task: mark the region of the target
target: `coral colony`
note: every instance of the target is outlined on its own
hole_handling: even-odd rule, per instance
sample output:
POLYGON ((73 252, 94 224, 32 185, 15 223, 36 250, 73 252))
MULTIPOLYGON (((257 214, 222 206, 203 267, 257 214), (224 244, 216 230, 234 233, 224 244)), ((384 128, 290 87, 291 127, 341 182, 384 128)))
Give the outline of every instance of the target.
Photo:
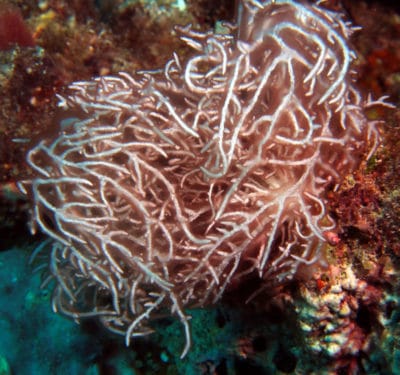
POLYGON ((357 167, 363 155, 376 145, 378 137, 375 123, 367 120, 363 113, 366 107, 385 103, 367 99, 355 88, 351 63, 355 56, 346 43, 353 29, 340 15, 315 5, 307 5, 287 0, 263 1, 243 0, 239 7, 238 26, 227 26, 230 33, 199 32, 187 27, 178 28, 181 39, 196 51, 186 62, 175 53, 162 70, 99 77, 87 82, 76 82, 69 86, 70 95, 59 98, 64 114, 58 134, 42 140, 28 155, 28 162, 38 176, 20 187, 33 199, 33 223, 55 240, 50 254, 50 271, 56 282, 53 304, 55 310, 77 319, 94 315, 110 330, 124 334, 128 345, 131 338, 151 333, 151 320, 162 311, 178 317, 184 326, 186 337, 185 356, 190 346, 189 317, 185 312, 186 307, 202 306, 217 302, 226 290, 252 277, 259 277, 269 286, 291 280, 301 268, 318 260, 323 244, 334 237, 335 224, 325 210, 324 191, 357 167))

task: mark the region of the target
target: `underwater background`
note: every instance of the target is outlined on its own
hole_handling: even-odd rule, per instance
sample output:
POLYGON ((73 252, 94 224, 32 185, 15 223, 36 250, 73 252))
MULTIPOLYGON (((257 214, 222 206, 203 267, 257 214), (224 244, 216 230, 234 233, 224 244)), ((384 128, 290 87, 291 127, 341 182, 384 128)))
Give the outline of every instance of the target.
POLYGON ((338 190, 329 193, 329 210, 341 229, 339 245, 326 248, 327 267, 314 272, 303 280, 298 280, 244 304, 239 292, 229 294, 214 307, 190 310, 193 346, 184 359, 180 358, 184 340, 181 324, 174 318, 163 316, 154 322, 152 335, 134 340, 130 347, 125 347, 124 338, 108 332, 94 320, 85 320, 79 324, 53 312, 51 304, 52 282, 46 279, 47 260, 31 256, 50 244, 43 234, 29 232, 30 208, 15 183, 31 176, 25 162, 26 153, 42 134, 54 131, 57 114, 57 93, 62 94, 69 83, 102 75, 161 67, 175 50, 183 57, 189 51, 176 37, 172 26, 190 24, 203 30, 217 28, 221 21, 234 21, 234 1, 226 0, 125 0, 64 0, 0 1, 0 375, 67 374, 214 374, 400 374, 400 24, 400 6, 397 1, 374 1, 328 0, 324 4, 331 9, 344 12, 353 23, 362 27, 353 37, 354 47, 359 54, 356 62, 359 85, 377 98, 386 94, 395 109, 368 112, 369 119, 385 119, 381 128, 382 143, 371 159, 345 180, 338 190))

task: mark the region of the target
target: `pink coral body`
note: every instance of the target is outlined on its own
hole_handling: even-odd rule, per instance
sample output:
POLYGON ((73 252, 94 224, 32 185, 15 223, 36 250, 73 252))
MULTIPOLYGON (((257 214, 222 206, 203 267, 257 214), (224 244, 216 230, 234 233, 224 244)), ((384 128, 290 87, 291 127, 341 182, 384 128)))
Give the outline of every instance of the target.
POLYGON ((363 113, 364 107, 378 103, 366 100, 354 87, 351 64, 354 54, 346 44, 352 29, 337 14, 313 5, 303 5, 290 1, 248 1, 241 5, 238 28, 230 34, 200 33, 187 27, 179 29, 182 39, 197 51, 185 63, 175 54, 162 71, 141 72, 131 76, 125 73, 72 84, 69 95, 60 99, 60 106, 66 110, 60 133, 55 137, 42 140, 28 155, 29 164, 38 172, 38 177, 22 186, 34 201, 34 222, 55 240, 50 259, 51 271, 57 281, 54 300, 55 309, 73 317, 98 316, 108 328, 126 335, 126 339, 151 332, 149 322, 157 312, 165 309, 178 316, 184 325, 187 339, 184 355, 190 346, 189 323, 183 308, 216 303, 228 286, 250 277, 262 277, 267 285, 291 280, 301 266, 311 264, 318 259, 325 233, 334 233, 335 224, 325 210, 324 193, 329 184, 333 186, 358 166, 362 156, 378 138, 374 122, 368 122, 363 113))

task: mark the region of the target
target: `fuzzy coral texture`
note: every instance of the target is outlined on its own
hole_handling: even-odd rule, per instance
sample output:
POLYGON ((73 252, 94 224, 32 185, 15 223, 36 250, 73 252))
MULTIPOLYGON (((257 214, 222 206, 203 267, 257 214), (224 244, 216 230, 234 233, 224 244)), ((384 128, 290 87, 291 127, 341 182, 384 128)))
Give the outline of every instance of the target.
POLYGON ((253 276, 262 278, 267 285, 284 282, 293 278, 300 268, 317 261, 322 246, 336 226, 325 210, 324 191, 358 166, 361 158, 378 139, 375 123, 367 121, 363 113, 365 108, 382 102, 367 99, 355 89, 351 63, 355 55, 347 46, 352 27, 337 14, 315 5, 307 5, 285 0, 267 1, 245 0, 239 5, 238 27, 228 26, 228 34, 202 33, 185 26, 178 29, 182 39, 196 51, 184 62, 175 54, 162 70, 100 77, 88 82, 72 83, 69 95, 59 99, 64 112, 59 134, 43 139, 28 155, 28 161, 37 173, 37 177, 20 185, 33 201, 33 223, 55 240, 50 257, 50 270, 57 282, 54 295, 54 308, 76 319, 96 315, 106 327, 126 335, 126 341, 151 332, 150 322, 162 310, 179 317, 184 326, 187 340, 183 355, 190 347, 189 319, 183 308, 216 303, 227 288, 253 276))

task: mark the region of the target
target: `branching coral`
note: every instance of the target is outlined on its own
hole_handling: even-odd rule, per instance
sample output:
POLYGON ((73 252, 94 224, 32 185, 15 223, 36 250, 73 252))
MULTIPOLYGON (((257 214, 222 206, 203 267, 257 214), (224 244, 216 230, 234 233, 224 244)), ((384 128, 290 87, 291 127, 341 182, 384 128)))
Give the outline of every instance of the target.
POLYGON ((255 273, 269 284, 290 280, 300 267, 315 262, 324 241, 324 232, 334 230, 335 224, 325 211, 324 192, 328 185, 337 183, 358 165, 361 157, 378 138, 375 123, 367 121, 363 113, 366 106, 385 103, 366 99, 354 87, 350 65, 354 55, 346 43, 353 29, 337 14, 313 5, 304 5, 288 0, 264 1, 249 0, 241 2, 237 27, 229 27, 230 34, 201 33, 188 27, 178 28, 182 39, 197 52, 184 63, 176 53, 163 70, 96 78, 92 81, 72 83, 69 96, 60 98, 60 105, 65 111, 59 134, 42 140, 29 154, 28 161, 39 176, 21 186, 33 199, 34 223, 56 240, 50 258, 51 271, 57 281, 53 308, 75 318, 97 316, 109 329, 125 334, 128 343, 132 337, 150 333, 149 321, 159 312, 166 310, 179 317, 185 327, 187 342, 184 355, 190 346, 189 323, 184 307, 215 303, 229 286, 255 273))

